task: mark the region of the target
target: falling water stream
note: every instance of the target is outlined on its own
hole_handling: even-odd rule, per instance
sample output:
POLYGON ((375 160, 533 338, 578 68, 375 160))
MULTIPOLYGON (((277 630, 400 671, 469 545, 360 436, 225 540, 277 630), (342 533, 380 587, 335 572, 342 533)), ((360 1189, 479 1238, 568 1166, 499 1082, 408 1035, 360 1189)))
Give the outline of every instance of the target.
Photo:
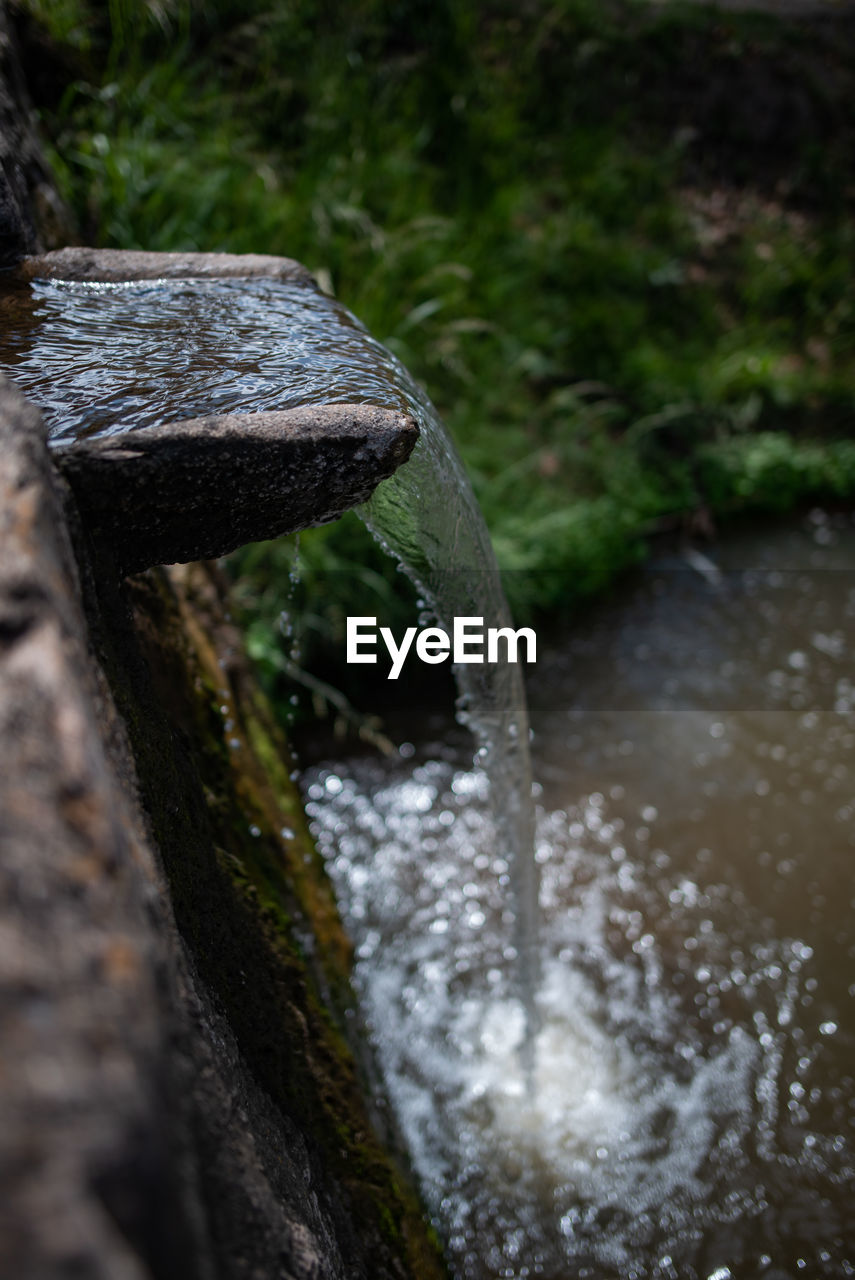
MULTIPOLYGON (((206 414, 265 411, 302 405, 363 402, 413 413, 422 436, 408 464, 378 489, 360 513, 371 531, 417 585, 423 598, 424 616, 451 630, 455 616, 482 617, 486 628, 511 625, 489 535, 467 476, 448 432, 428 399, 399 362, 343 306, 302 282, 227 279, 94 283, 36 280, 27 298, 26 321, 8 329, 0 355, 19 386, 43 408, 54 443, 115 433, 206 414)), ((491 778, 491 795, 510 872, 513 927, 509 954, 529 1033, 520 1049, 526 1070, 536 1027, 538 870, 533 854, 534 823, 527 709, 518 664, 458 665, 459 715, 476 736, 481 766, 491 778)))
MULTIPOLYGON (((392 761, 363 756, 316 762, 305 774, 307 806, 357 952, 355 979, 392 1105, 454 1272, 462 1280, 541 1276, 556 1280, 832 1280, 855 1273, 855 1234, 850 1220, 855 1178, 855 928, 853 922, 855 683, 850 643, 855 617, 855 528, 849 518, 817 511, 796 530, 737 538, 709 559, 665 557, 623 595, 551 645, 530 681, 538 814, 530 816, 527 718, 516 669, 462 669, 461 714, 478 739, 475 762, 465 731, 431 707, 387 726, 402 748, 392 761), (519 1048, 531 1045, 528 1090, 519 1048)), ((377 492, 363 518, 417 580, 428 610, 444 624, 462 612, 501 626, 506 617, 489 543, 462 469, 430 407, 392 356, 337 304, 308 288, 271 281, 176 281, 123 285, 34 284, 26 323, 5 339, 0 360, 47 413, 55 439, 213 413, 359 400, 413 411, 423 432, 415 459, 377 492)))

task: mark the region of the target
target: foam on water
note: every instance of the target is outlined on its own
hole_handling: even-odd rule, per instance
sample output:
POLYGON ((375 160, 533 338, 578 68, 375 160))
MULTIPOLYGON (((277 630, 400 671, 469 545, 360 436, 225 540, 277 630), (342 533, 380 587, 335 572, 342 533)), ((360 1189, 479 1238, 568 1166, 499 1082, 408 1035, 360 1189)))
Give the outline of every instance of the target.
POLYGON ((620 808, 594 793, 570 811, 540 811, 537 838, 543 862, 545 958, 532 1092, 527 1092, 516 1052, 524 1027, 507 980, 502 858, 495 855, 493 826, 480 775, 434 761, 389 772, 362 760, 316 770, 309 780, 309 811, 357 949, 357 985, 396 1113, 457 1274, 462 1277, 544 1276, 705 1277, 726 1266, 736 1275, 764 1274, 763 1256, 791 1266, 800 1249, 817 1277, 849 1274, 840 1218, 828 1195, 853 1180, 851 1139, 836 1132, 807 1083, 819 1049, 795 1014, 811 983, 811 949, 797 940, 777 938, 768 920, 739 904, 739 928, 753 937, 748 950, 732 940, 733 895, 727 884, 705 883, 633 858, 615 844, 620 808), (787 1105, 795 1096, 809 1101, 798 1116, 787 1105), (822 1223, 804 1240, 804 1220, 822 1223))
POLYGON ((855 529, 851 520, 813 512, 806 529, 726 547, 719 575, 652 572, 626 600, 610 604, 541 662, 532 682, 537 774, 543 780, 534 847, 541 872, 543 966, 530 1093, 515 1055, 523 1027, 507 978, 506 861, 497 847, 484 776, 457 763, 447 747, 421 762, 340 761, 311 771, 308 807, 357 948, 357 981, 394 1107, 457 1277, 472 1280, 536 1275, 614 1280, 836 1279, 855 1273, 855 1079, 855 930, 853 920, 855 681, 848 637, 855 622, 855 529))

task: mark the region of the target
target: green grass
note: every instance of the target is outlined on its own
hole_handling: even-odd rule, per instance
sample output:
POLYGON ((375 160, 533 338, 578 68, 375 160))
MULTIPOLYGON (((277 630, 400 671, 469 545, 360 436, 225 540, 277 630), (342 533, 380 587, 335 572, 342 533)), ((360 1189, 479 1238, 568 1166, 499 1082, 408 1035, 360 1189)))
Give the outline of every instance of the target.
MULTIPOLYGON (((403 360, 443 412, 466 460, 496 544, 519 612, 551 612, 602 589, 641 554, 650 530, 697 515, 782 508, 815 498, 853 496, 855 471, 850 445, 855 365, 854 130, 847 105, 855 88, 855 42, 762 19, 616 0, 534 0, 528 5, 430 0, 386 0, 144 4, 113 0, 110 20, 81 0, 28 4, 77 64, 61 102, 43 112, 57 167, 89 241, 129 248, 258 251, 298 256, 403 360), (760 83, 767 97, 746 102, 745 85, 760 83)), ((303 538, 303 559, 310 573, 351 565, 351 578, 381 570, 364 540, 344 525, 303 538)), ((272 548, 238 557, 248 605, 271 636, 278 577, 291 552, 272 548)))

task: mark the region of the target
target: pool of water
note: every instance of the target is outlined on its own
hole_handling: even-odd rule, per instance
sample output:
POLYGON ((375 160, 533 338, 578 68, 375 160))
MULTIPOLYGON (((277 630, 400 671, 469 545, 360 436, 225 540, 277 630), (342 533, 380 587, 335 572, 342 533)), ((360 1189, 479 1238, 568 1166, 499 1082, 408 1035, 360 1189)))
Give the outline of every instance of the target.
POLYGON ((515 956, 504 836, 490 813, 486 780, 437 728, 435 742, 422 741, 412 724, 396 759, 328 759, 305 773, 308 808, 357 949, 356 979, 391 1101, 457 1277, 714 1278, 838 1277, 855 1274, 855 1089, 855 772, 855 663, 855 528, 850 517, 814 511, 798 530, 737 537, 709 557, 662 556, 633 586, 546 651, 529 679, 538 813, 535 854, 541 869, 540 1021, 531 1091, 518 1064, 523 1022, 512 984, 515 956))

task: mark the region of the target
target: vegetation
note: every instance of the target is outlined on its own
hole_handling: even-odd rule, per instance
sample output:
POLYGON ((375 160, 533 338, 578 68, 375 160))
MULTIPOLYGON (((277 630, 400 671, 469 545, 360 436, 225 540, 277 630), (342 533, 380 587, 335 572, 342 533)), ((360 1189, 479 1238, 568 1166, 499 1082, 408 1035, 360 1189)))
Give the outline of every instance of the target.
MULTIPOLYGON (((273 252, 299 257, 403 359, 443 412, 466 460, 496 544, 518 612, 554 611, 600 589, 643 553, 645 539, 664 526, 706 531, 738 510, 786 508, 813 498, 850 498, 855 490, 855 444, 850 443, 855 345, 853 196, 855 46, 851 21, 796 23, 678 4, 652 5, 630 0, 490 0, 480 4, 446 0, 111 0, 108 14, 92 0, 24 0, 30 48, 49 30, 54 68, 41 99, 58 171, 88 239, 115 246, 273 252)), ((256 649, 272 669, 283 664, 272 626, 282 606, 278 586, 292 550, 275 546, 238 557, 246 601, 258 619, 256 649)), ((301 556, 310 573, 350 566, 354 595, 384 574, 363 536, 344 525, 303 537, 301 556)))

